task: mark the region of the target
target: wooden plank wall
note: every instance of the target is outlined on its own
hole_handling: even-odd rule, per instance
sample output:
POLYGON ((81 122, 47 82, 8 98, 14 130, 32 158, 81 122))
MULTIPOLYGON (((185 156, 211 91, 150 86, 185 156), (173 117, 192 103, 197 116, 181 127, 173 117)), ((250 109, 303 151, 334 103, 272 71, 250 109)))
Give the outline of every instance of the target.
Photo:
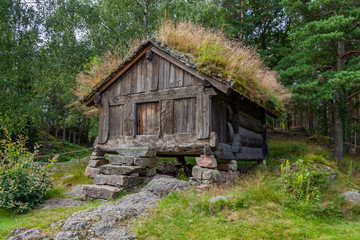
POLYGON ((107 90, 108 94, 106 94, 107 97, 126 95, 160 90, 196 85, 196 77, 190 74, 168 61, 153 53, 153 59, 150 61, 144 58, 140 59, 136 64, 107 90))
MULTIPOLYGON (((198 89, 185 89, 187 87, 191 87, 195 85, 202 85, 202 81, 169 61, 155 54, 154 53, 151 62, 145 58, 140 59, 137 63, 108 89, 102 96, 110 100, 110 107, 109 111, 110 117, 109 136, 113 137, 121 135, 127 136, 164 134, 165 135, 183 133, 194 133, 196 131, 203 135, 209 136, 209 129, 208 125, 197 131, 196 117, 197 111, 202 111, 202 106, 208 104, 206 101, 201 98, 200 105, 196 104, 200 97, 195 94, 194 90, 198 93, 198 89), (172 88, 175 91, 172 97, 170 92, 165 93, 172 99, 166 100, 159 100, 157 92, 166 90, 171 91, 172 88), (152 102, 157 101, 158 106, 154 108, 157 112, 155 116, 150 105, 142 104, 145 102, 152 102), (121 100, 128 96, 134 96, 127 101, 121 100), (158 126, 154 126, 153 122, 157 122, 158 126), (151 122, 146 123, 150 118, 151 122), (161 120, 161 126, 158 124, 161 120)), ((206 117, 206 113, 201 113, 198 117, 206 117)))

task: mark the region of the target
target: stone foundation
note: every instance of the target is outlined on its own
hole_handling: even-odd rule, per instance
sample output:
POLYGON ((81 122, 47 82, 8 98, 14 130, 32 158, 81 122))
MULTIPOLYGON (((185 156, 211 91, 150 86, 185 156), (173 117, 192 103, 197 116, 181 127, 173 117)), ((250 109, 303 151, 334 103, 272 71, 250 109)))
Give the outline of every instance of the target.
POLYGON ((156 166, 158 158, 156 156, 156 151, 153 149, 145 147, 124 147, 117 150, 118 155, 107 155, 107 158, 100 156, 98 152, 93 153, 89 164, 85 171, 85 175, 94 179, 94 185, 88 185, 82 189, 85 197, 108 199, 116 196, 120 191, 134 187, 147 181, 156 174, 156 166))
POLYGON ((188 182, 192 185, 210 185, 214 183, 225 185, 232 183, 239 177, 241 173, 236 170, 238 169, 236 160, 230 160, 225 162, 217 163, 215 156, 206 156, 202 155, 202 156, 196 158, 197 165, 194 166, 192 170, 192 176, 188 182))

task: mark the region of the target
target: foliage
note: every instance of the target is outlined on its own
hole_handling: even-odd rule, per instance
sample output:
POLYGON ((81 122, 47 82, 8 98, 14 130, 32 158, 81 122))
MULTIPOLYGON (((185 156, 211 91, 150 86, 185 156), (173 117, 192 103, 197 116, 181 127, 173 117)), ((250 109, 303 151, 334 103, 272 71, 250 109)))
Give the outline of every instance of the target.
POLYGON ((18 213, 25 212, 40 205, 43 201, 47 190, 51 188, 51 183, 49 180, 49 173, 52 167, 52 163, 45 166, 33 163, 34 154, 29 152, 26 147, 26 139, 20 136, 17 141, 13 141, 8 135, 8 132, 5 133, 7 138, 0 141, 1 146, 0 157, 0 207, 13 210, 18 213))
POLYGON ((288 204, 303 214, 308 212, 315 213, 328 214, 341 215, 340 211, 334 203, 331 203, 325 207, 320 206, 320 198, 322 193, 327 189, 330 180, 328 176, 332 174, 328 168, 324 167, 323 163, 327 163, 325 159, 319 156, 313 155, 308 155, 306 160, 299 159, 294 163, 291 166, 288 160, 285 164, 281 164, 281 181, 283 190, 288 200, 288 204))

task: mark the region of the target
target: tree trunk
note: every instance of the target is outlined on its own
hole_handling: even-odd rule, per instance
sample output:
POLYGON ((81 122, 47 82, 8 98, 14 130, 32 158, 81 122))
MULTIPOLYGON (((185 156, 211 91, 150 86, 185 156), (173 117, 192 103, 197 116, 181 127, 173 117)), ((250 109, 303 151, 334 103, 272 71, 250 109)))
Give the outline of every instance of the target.
MULTIPOLYGON (((334 122, 335 120, 334 128, 335 126, 334 133, 334 160, 338 161, 339 162, 344 162, 344 130, 343 121, 340 113, 342 105, 341 103, 342 90, 340 90, 336 97, 335 101, 334 122)), ((343 41, 339 41, 338 44, 337 65, 337 70, 338 72, 342 71, 344 64, 344 58, 342 58, 345 52, 345 45, 343 41)))
POLYGON ((59 128, 58 124, 56 124, 55 131, 55 136, 57 139, 59 131, 60 127, 59 128))
POLYGON ((67 115, 67 111, 66 109, 65 113, 63 127, 63 140, 66 140, 66 121, 67 115))
POLYGON ((75 131, 73 133, 73 144, 76 144, 76 128, 75 131))
POLYGON ((241 17, 240 15, 241 27, 239 37, 240 40, 243 40, 244 38, 244 26, 245 10, 245 0, 241 0, 241 17))
POLYGON ((335 120, 334 129, 334 160, 338 161, 339 162, 344 162, 344 147, 343 149, 344 141, 343 126, 343 122, 340 113, 340 109, 338 109, 342 106, 340 104, 336 104, 335 106, 334 115, 334 122, 335 120))
POLYGON ((51 126, 50 125, 51 123, 50 118, 49 116, 46 122, 47 126, 46 127, 46 132, 44 142, 42 148, 42 154, 45 154, 47 147, 48 140, 51 126))
POLYGON ((72 133, 69 129, 68 142, 72 143, 71 142, 71 133, 72 133))

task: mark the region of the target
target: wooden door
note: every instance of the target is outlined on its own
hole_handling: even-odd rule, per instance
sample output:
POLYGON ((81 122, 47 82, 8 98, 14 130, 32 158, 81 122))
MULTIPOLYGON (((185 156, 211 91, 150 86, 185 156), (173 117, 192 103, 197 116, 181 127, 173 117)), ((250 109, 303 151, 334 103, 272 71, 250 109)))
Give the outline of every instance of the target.
POLYGON ((159 108, 159 102, 154 102, 150 103, 146 103, 138 104, 137 109, 137 131, 138 135, 157 135, 159 132, 159 121, 160 117, 159 108))

